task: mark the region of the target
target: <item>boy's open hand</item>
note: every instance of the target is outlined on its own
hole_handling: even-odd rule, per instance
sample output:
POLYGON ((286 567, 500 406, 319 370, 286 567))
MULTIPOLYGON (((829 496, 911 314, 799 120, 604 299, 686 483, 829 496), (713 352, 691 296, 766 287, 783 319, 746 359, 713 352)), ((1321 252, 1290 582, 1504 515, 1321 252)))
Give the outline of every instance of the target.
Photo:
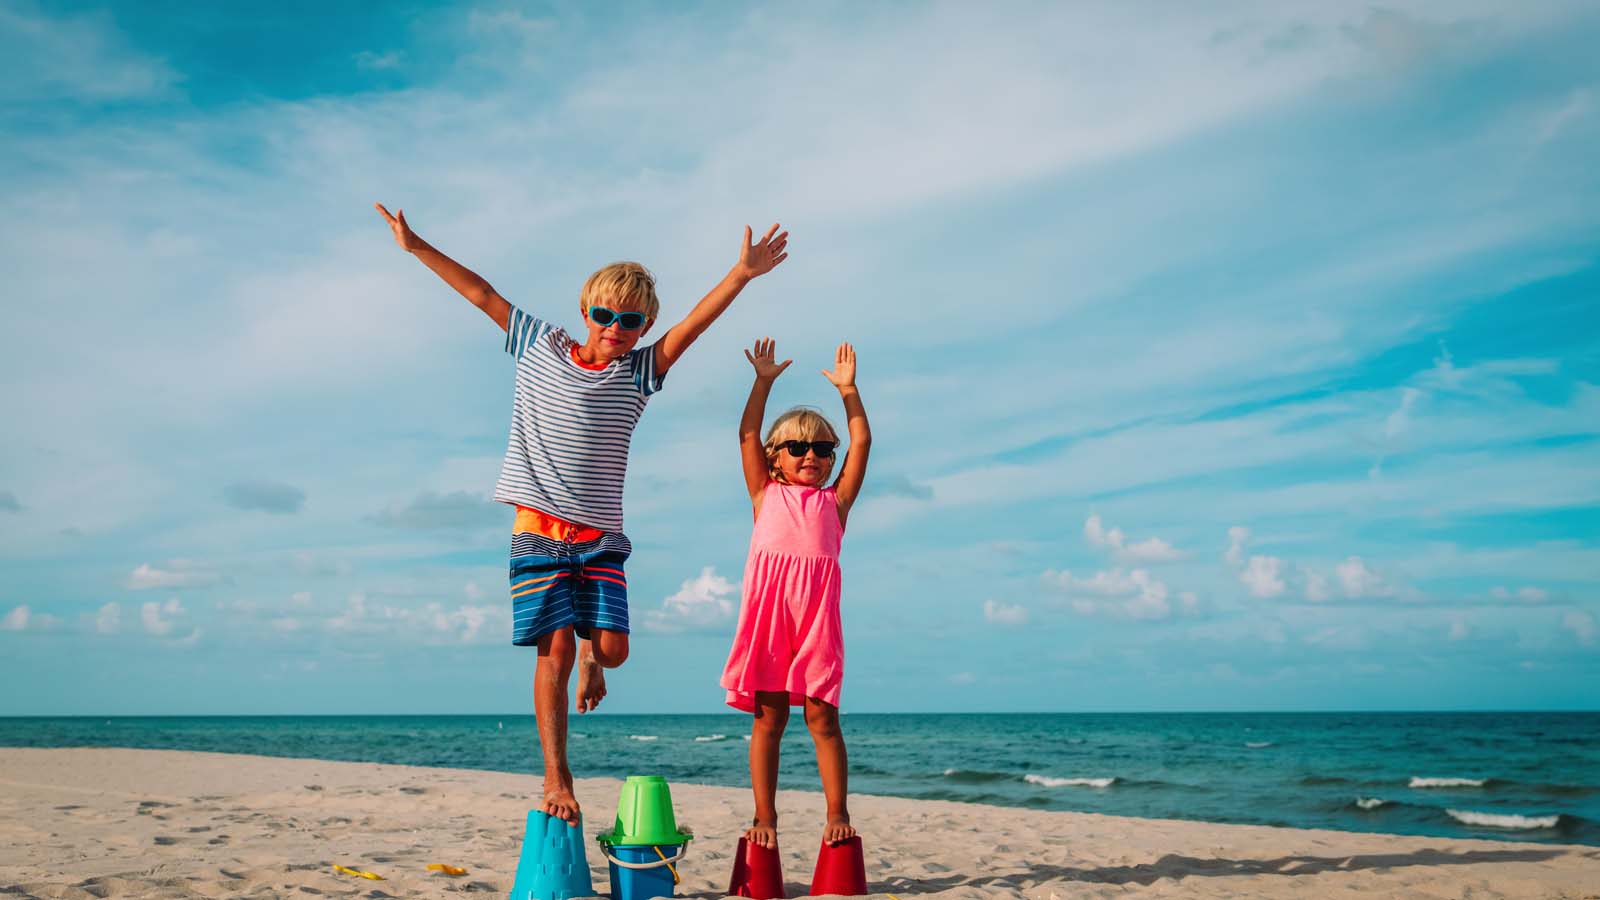
POLYGON ((393 215, 380 203, 375 203, 375 208, 381 213, 392 229, 395 238, 400 247, 408 252, 412 252, 421 244, 420 240, 409 227, 404 217, 403 210, 399 211, 397 215, 393 215))
POLYGON ((746 350, 745 355, 755 369, 758 379, 771 380, 777 377, 792 363, 792 359, 786 360, 781 363, 775 363, 775 341, 769 338, 757 340, 752 350, 746 350))
POLYGON ((846 342, 840 344, 836 352, 835 365, 833 371, 825 370, 821 373, 837 387, 841 389, 855 385, 856 365, 855 353, 851 344, 846 342))
POLYGON ((779 225, 775 223, 758 243, 752 243, 753 231, 748 225, 745 229, 743 244, 737 269, 748 278, 754 278, 769 272, 786 258, 787 232, 778 233, 779 225))

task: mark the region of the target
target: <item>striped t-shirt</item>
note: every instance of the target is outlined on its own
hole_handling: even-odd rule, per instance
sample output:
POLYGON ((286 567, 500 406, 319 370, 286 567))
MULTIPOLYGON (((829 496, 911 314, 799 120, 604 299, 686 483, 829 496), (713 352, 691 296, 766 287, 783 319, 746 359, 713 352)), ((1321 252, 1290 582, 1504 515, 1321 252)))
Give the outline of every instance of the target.
POLYGON ((504 348, 518 360, 509 443, 494 497, 497 501, 530 507, 571 522, 613 532, 623 531, 623 486, 631 436, 649 397, 660 389, 664 376, 656 376, 654 345, 638 349, 598 370, 581 367, 572 355, 577 343, 565 330, 512 307, 504 348))

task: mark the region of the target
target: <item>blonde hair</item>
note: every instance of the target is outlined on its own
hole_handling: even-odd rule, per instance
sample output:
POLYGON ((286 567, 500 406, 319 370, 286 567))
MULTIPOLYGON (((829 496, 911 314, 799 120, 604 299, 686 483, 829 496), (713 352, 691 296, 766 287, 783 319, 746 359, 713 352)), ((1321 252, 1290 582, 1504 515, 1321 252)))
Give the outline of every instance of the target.
POLYGON ((836 446, 835 457, 827 459, 828 467, 823 480, 831 475, 840 441, 838 433, 829 420, 816 408, 804 406, 797 406, 784 412, 774 420, 767 433, 764 444, 769 467, 769 478, 787 484, 777 463, 777 457, 784 443, 790 440, 807 440, 826 439, 834 441, 836 446))
POLYGON ((586 316, 591 305, 600 305, 618 311, 636 311, 644 313, 649 321, 654 321, 659 313, 659 302, 655 289, 655 279, 646 267, 636 262, 618 262, 606 266, 593 273, 586 281, 580 294, 580 308, 586 316))

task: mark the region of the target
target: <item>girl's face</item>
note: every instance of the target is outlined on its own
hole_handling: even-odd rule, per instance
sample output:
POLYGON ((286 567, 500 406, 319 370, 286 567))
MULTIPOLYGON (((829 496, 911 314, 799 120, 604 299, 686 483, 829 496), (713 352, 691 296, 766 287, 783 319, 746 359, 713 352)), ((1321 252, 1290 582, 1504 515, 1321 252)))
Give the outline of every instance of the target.
POLYGON ((792 484, 815 487, 825 483, 832 469, 836 444, 827 434, 821 434, 814 440, 791 440, 780 443, 776 449, 776 463, 785 480, 792 484))

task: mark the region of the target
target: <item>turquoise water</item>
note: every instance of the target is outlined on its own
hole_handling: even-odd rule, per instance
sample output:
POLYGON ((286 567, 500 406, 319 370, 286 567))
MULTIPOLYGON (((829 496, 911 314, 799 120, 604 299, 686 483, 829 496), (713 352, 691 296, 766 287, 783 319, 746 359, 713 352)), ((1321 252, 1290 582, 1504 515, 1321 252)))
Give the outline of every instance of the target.
MULTIPOLYGON (((850 755, 852 792, 1133 816, 1381 832, 1600 845, 1600 713, 1357 713, 1217 714, 1138 714, 846 715, 843 720, 850 755)), ((0 746, 165 748, 525 772, 538 772, 537 735, 532 717, 419 716, 401 717, 0 718, 0 746)), ((579 777, 661 773, 673 781, 746 786, 748 717, 736 715, 596 715, 572 719, 572 766, 579 777)), ((797 718, 785 739, 781 787, 818 790, 810 741, 797 718)))

